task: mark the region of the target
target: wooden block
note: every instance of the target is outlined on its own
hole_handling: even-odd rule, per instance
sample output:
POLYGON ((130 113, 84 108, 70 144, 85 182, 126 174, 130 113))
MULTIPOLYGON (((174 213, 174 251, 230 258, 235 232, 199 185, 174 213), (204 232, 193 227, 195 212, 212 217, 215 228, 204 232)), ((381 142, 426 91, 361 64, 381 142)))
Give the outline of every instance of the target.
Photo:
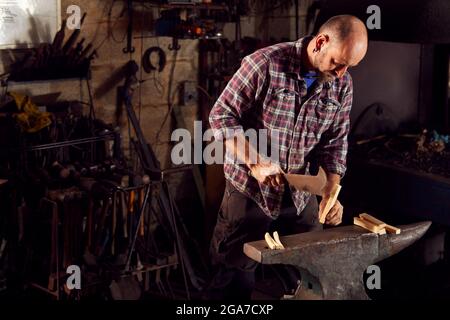
POLYGON ((386 226, 386 223, 366 213, 363 213, 359 215, 359 217, 374 224, 378 226, 381 226, 381 228, 386 226))
POLYGON ((394 234, 399 234, 401 233, 401 229, 390 225, 386 225, 385 228, 387 232, 387 233, 394 234))
POLYGON ((370 215, 366 213, 363 213, 358 216, 361 218, 383 228, 385 228, 387 233, 400 234, 401 230, 401 229, 395 227, 387 224, 370 215))
POLYGON ((361 227, 374 233, 376 233, 381 235, 386 234, 386 232, 385 228, 378 228, 378 226, 374 224, 369 221, 367 221, 358 217, 354 217, 354 224, 361 227))
POLYGON ((319 222, 323 224, 324 222, 325 224, 326 217, 328 213, 335 204, 338 196, 341 189, 341 185, 337 184, 336 185, 335 184, 331 193, 331 196, 326 204, 326 205, 319 219, 319 222))
POLYGON ((359 216, 361 220, 369 222, 374 225, 376 230, 378 231, 383 229, 386 227, 386 223, 383 222, 367 214, 364 213, 359 215, 359 216))

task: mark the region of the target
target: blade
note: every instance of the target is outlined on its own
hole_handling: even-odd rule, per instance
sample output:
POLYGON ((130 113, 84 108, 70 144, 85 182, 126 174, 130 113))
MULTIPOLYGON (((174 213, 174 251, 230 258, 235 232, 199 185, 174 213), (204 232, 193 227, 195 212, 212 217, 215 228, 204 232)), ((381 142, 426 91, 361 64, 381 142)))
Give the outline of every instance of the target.
POLYGON ((306 191, 316 195, 322 195, 322 190, 326 183, 326 174, 324 170, 320 167, 317 175, 315 176, 308 175, 290 174, 284 174, 285 177, 289 184, 295 188, 300 191, 306 191))

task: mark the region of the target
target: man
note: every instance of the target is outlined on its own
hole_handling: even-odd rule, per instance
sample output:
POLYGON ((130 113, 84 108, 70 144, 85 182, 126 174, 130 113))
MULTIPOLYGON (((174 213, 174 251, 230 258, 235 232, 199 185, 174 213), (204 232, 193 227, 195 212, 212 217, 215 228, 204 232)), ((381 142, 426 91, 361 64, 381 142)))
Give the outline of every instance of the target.
MULTIPOLYGON (((229 82, 210 113, 210 121, 216 140, 224 140, 227 152, 239 160, 232 163, 225 162, 226 189, 211 243, 211 254, 216 273, 207 291, 212 299, 237 298, 249 298, 254 284, 254 273, 257 263, 246 257, 242 250, 244 242, 263 239, 266 231, 275 225, 281 235, 322 229, 318 217, 330 196, 332 187, 339 182, 346 169, 347 137, 349 130, 349 115, 352 103, 352 79, 347 69, 357 65, 366 54, 368 42, 367 33, 364 23, 355 17, 347 15, 334 16, 323 25, 315 36, 302 38, 295 42, 282 43, 261 49, 244 58, 240 68, 229 82), (308 174, 308 162, 314 162, 323 167, 327 174, 327 181, 319 207, 315 196, 291 188, 282 178, 282 172, 308 174), (256 161, 252 161, 250 154, 257 151, 246 139, 242 131, 252 128, 279 132, 279 163, 263 161, 264 157, 258 154, 256 161)), ((343 208, 338 200, 326 217, 326 224, 337 225, 341 223, 343 208)))

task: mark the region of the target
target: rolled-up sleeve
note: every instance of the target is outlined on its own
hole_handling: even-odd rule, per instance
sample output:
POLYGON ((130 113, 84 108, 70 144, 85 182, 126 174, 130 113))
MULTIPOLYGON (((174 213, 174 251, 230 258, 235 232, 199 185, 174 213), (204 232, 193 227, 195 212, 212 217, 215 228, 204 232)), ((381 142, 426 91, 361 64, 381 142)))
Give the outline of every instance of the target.
POLYGON ((352 105, 353 95, 353 88, 351 76, 348 74, 347 84, 345 87, 343 96, 341 100, 341 107, 337 112, 334 120, 332 124, 322 137, 319 150, 319 160, 321 164, 328 173, 332 173, 340 175, 342 178, 346 171, 346 160, 348 148, 348 135, 350 128, 350 113, 352 105))
POLYGON ((262 54, 257 52, 244 58, 238 71, 233 76, 225 88, 210 112, 209 119, 210 125, 213 130, 215 139, 219 141, 230 138, 238 132, 244 131, 240 120, 244 112, 251 108, 254 103, 258 98, 261 92, 267 77, 268 63, 268 59, 262 54))

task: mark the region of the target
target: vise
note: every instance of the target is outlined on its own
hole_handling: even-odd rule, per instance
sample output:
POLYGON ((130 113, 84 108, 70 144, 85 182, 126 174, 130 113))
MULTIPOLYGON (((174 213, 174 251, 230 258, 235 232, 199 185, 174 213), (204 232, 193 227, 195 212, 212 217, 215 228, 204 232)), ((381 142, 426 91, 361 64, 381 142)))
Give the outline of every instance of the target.
POLYGON ((337 227, 320 231, 310 232, 280 237, 285 249, 281 250, 273 250, 269 248, 264 240, 252 242, 244 244, 244 253, 253 260, 263 264, 280 264, 291 265, 297 268, 302 276, 293 299, 300 299, 365 300, 369 299, 363 281, 363 276, 368 267, 399 252, 412 244, 423 236, 432 223, 427 221, 398 227, 402 229, 400 234, 387 234, 381 235, 373 233, 354 225, 337 227))

